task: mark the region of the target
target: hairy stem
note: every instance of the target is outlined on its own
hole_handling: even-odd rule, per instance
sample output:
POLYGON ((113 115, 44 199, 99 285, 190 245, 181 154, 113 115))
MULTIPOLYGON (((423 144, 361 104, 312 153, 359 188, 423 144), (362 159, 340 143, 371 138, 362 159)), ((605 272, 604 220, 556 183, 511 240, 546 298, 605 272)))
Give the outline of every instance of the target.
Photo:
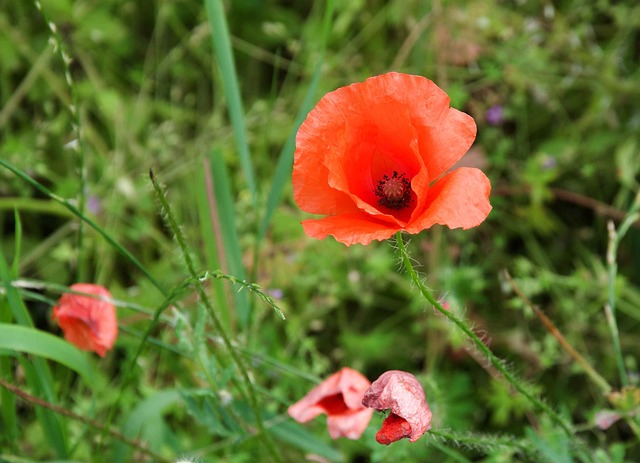
POLYGON ((404 266, 412 281, 416 286, 424 298, 437 310, 453 323, 472 341, 474 345, 515 389, 537 408, 543 411, 570 436, 574 434, 571 427, 568 423, 546 404, 532 394, 524 384, 518 379, 504 366, 504 362, 496 356, 468 326, 451 312, 445 309, 437 300, 419 277, 414 268, 402 237, 402 232, 397 232, 396 237, 397 244, 400 252, 404 266))
POLYGON ((216 330, 220 335, 226 348, 239 371, 246 390, 247 397, 255 418, 258 434, 274 461, 281 462, 281 458, 276 448, 264 426, 254 386, 250 378, 244 360, 233 345, 210 301, 193 263, 183 235, 164 193, 152 171, 149 171, 150 178, 156 194, 166 215, 167 220, 184 258, 188 271, 193 279, 195 288, 202 303, 205 307, 216 330))

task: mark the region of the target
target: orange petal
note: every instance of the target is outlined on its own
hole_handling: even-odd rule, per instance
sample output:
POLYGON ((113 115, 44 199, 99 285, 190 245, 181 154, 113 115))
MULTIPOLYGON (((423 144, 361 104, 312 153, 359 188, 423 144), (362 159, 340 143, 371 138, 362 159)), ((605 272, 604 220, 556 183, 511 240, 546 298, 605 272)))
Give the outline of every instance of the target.
POLYGON ((465 155, 475 140, 477 129, 474 119, 470 116, 453 108, 449 108, 445 116, 440 120, 438 126, 424 127, 419 132, 419 147, 429 174, 432 180, 437 178, 449 169, 465 155))
MULTIPOLYGON (((347 211, 345 209, 357 209, 350 202, 348 195, 329 186, 328 178, 329 172, 322 161, 327 148, 327 142, 322 140, 322 133, 311 130, 303 130, 304 124, 298 133, 297 141, 298 147, 295 154, 292 180, 294 191, 294 199, 300 208, 307 212, 315 214, 334 214, 347 211)), ((314 117, 312 112, 307 120, 314 117)))
MULTIPOLYGON (((93 351, 102 357, 112 348, 116 340, 118 331, 115 306, 108 301, 78 294, 67 293, 62 295, 57 304, 53 309, 53 319, 58 321, 66 339, 80 349, 93 351)), ((84 283, 78 283, 69 287, 74 291, 85 293, 107 298, 111 297, 107 289, 99 285, 84 283)))
POLYGON ((489 202, 489 197, 491 188, 490 181, 483 172, 478 169, 461 167, 447 174, 439 179, 428 192, 428 199, 424 210, 405 228, 408 233, 416 233, 435 224, 445 225, 451 228, 459 228, 468 229, 476 226, 484 221, 492 208, 489 202))
POLYGON ((302 222, 306 234, 313 238, 322 239, 330 235, 340 242, 348 246, 356 243, 368 245, 372 240, 384 240, 393 236, 395 232, 399 231, 401 227, 393 225, 376 220, 371 216, 363 213, 353 213, 327 217, 320 219, 310 219, 302 222))
POLYGON ((297 133, 293 172, 294 198, 299 207, 307 212, 318 214, 335 215, 350 209, 354 206, 342 193, 352 192, 371 205, 370 196, 374 189, 373 184, 379 179, 370 176, 380 177, 380 165, 372 173, 369 168, 363 173, 362 158, 356 163, 353 157, 354 149, 363 152, 362 146, 368 146, 371 158, 375 149, 390 157, 386 170, 393 170, 392 166, 410 176, 417 172, 416 156, 418 136, 414 123, 431 126, 444 117, 449 109, 449 99, 446 93, 425 77, 392 72, 338 89, 325 95, 308 115, 297 133), (369 185, 354 181, 354 172, 358 178, 369 175, 369 185), (407 150, 414 150, 409 157, 407 150), (361 191, 350 190, 354 186, 361 191))

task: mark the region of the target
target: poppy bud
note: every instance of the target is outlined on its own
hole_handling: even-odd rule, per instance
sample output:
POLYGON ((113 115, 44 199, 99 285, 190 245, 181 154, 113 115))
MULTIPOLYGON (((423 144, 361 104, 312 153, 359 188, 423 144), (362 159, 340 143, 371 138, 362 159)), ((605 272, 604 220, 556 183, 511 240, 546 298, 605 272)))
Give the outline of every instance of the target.
POLYGON ((376 435, 376 441, 381 444, 388 445, 403 438, 408 437, 411 442, 415 442, 423 434, 430 429, 432 414, 426 401, 424 391, 417 379, 411 373, 395 370, 384 372, 376 381, 374 381, 364 395, 363 405, 380 411, 387 410, 391 412, 384 421, 382 427, 376 435))
POLYGON ((65 339, 80 349, 95 352, 102 357, 112 348, 117 337, 118 330, 115 306, 101 298, 111 298, 109 291, 103 287, 95 284, 80 283, 71 285, 70 289, 78 292, 96 295, 98 298, 77 294, 67 293, 62 295, 57 304, 53 309, 52 319, 57 321, 63 331, 65 339))

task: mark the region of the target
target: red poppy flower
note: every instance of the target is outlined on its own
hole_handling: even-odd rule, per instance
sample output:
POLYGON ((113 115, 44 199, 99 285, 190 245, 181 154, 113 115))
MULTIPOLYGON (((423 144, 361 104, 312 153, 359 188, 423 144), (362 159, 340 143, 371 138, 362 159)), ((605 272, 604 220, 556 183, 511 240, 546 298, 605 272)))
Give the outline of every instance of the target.
POLYGON ((412 374, 402 371, 392 370, 384 373, 376 380, 364 394, 363 405, 379 410, 391 410, 376 436, 376 441, 381 444, 388 445, 403 438, 408 437, 411 442, 415 442, 423 434, 430 429, 432 414, 426 401, 424 391, 417 379, 412 374))
POLYGON ((344 437, 351 439, 358 439, 366 428, 373 414, 373 410, 364 407, 362 401, 364 393, 371 384, 369 380, 358 372, 350 368, 345 367, 332 375, 315 387, 302 399, 289 407, 288 413, 292 418, 301 423, 307 422, 321 414, 326 414, 329 433, 333 439, 344 437))
POLYGON ((111 298, 110 291, 99 285, 84 283, 80 283, 70 286, 71 290, 83 293, 92 294, 100 298, 77 294, 67 293, 63 294, 53 309, 52 319, 57 320, 64 334, 65 339, 80 349, 95 352, 102 357, 112 348, 116 340, 118 331, 116 313, 114 305, 101 298, 111 298))
POLYGON ((476 126, 472 117, 449 106, 450 100, 445 92, 425 77, 392 72, 338 89, 324 96, 306 118, 297 134, 293 173, 294 200, 302 210, 327 217, 303 221, 302 225, 309 236, 320 239, 330 235, 346 245, 357 243, 367 244, 374 240, 383 240, 402 230, 415 234, 435 224, 467 229, 479 225, 487 216, 491 208, 488 200, 491 186, 488 179, 480 169, 463 167, 448 171, 467 151, 475 140, 476 126))

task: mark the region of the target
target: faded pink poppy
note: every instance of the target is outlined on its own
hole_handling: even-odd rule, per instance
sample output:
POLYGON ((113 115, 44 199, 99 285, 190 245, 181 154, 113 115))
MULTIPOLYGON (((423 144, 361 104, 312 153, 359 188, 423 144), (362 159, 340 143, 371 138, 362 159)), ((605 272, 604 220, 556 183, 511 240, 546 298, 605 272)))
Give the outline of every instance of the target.
POLYGON ((426 401, 424 390, 416 378, 411 373, 395 370, 384 372, 376 381, 374 381, 364 395, 363 405, 380 411, 389 409, 391 412, 376 435, 376 441, 381 444, 388 445, 403 438, 408 437, 411 442, 415 441, 430 429, 432 414, 426 401))
POLYGON ((80 349, 95 352, 102 357, 112 348, 117 338, 118 330, 115 306, 102 298, 111 298, 109 291, 100 285, 85 283, 76 283, 69 288, 73 291, 90 294, 100 297, 96 298, 79 294, 67 293, 63 294, 53 309, 52 319, 57 321, 63 331, 65 339, 80 349))
POLYGON ((373 410, 364 407, 362 402, 364 393, 371 384, 369 380, 358 371, 345 367, 323 381, 299 401, 288 408, 288 414, 295 420, 301 423, 305 423, 322 414, 326 414, 329 433, 333 439, 344 437, 351 439, 358 439, 366 428, 373 414, 373 410))

